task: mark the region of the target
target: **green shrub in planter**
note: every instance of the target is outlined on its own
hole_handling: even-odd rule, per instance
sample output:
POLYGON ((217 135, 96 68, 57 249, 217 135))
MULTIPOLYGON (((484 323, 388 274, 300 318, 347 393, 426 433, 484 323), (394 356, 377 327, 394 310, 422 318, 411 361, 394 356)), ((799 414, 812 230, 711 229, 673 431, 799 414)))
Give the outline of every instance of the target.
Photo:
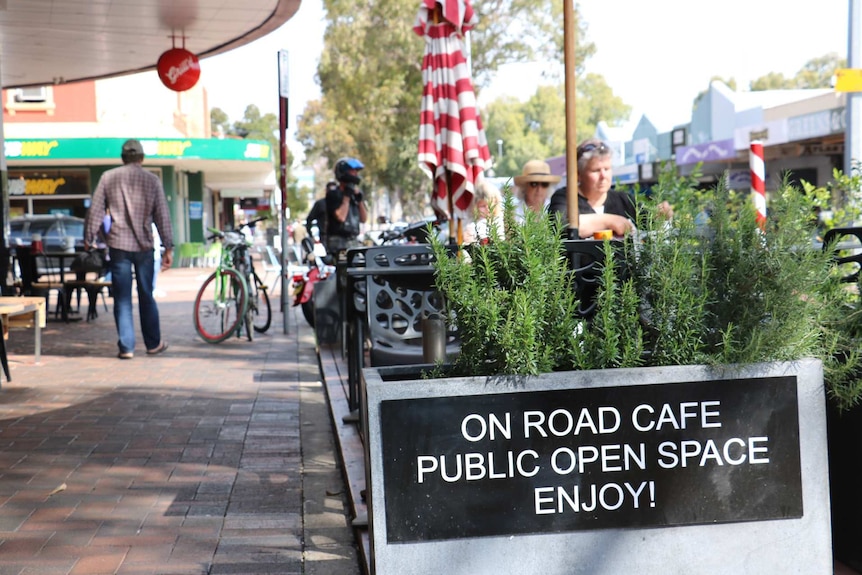
POLYGON ((720 365, 792 360, 810 356, 822 360, 831 395, 842 406, 854 405, 862 395, 858 346, 862 326, 855 293, 839 281, 830 252, 812 248, 812 198, 787 184, 771 195, 767 221, 761 229, 748 196, 735 194, 721 185, 710 191, 695 190, 689 180, 664 178, 655 194, 659 200, 670 195, 676 210, 672 222, 661 220, 646 203, 638 219, 639 231, 622 242, 622 247, 605 242, 606 261, 619 264, 603 266, 595 315, 581 321, 560 234, 561 222, 528 212, 526 221, 516 225, 511 197, 504 195, 504 239, 470 247, 457 257, 448 257, 444 245, 435 242, 436 280, 461 337, 461 353, 452 370, 456 374, 491 375, 532 375, 550 371, 622 367, 707 364, 720 365))
MULTIPOLYGON (((453 368, 455 372, 483 375, 530 375, 570 368, 572 336, 579 328, 576 310, 577 300, 570 286, 567 263, 562 254, 559 236, 548 220, 530 213, 522 225, 515 225, 511 197, 507 196, 504 202, 505 240, 479 245, 454 257, 449 257, 445 246, 438 242, 434 243, 437 286, 445 296, 448 308, 458 327, 461 344, 461 352, 453 368)), ((490 237, 497 237, 496 225, 491 223, 490 237)))

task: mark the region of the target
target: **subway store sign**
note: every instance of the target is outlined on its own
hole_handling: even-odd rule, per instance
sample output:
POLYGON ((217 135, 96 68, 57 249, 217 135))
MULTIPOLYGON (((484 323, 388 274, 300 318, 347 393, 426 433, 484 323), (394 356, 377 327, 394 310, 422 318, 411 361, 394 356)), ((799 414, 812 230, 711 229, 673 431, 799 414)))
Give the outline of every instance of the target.
MULTIPOLYGON (((218 139, 152 139, 140 138, 146 157, 151 160, 166 159, 232 160, 268 162, 272 162, 272 147, 268 142, 260 140, 218 139)), ((55 139, 10 139, 5 141, 5 155, 8 160, 85 160, 108 159, 120 161, 120 151, 127 138, 59 138, 55 139)))

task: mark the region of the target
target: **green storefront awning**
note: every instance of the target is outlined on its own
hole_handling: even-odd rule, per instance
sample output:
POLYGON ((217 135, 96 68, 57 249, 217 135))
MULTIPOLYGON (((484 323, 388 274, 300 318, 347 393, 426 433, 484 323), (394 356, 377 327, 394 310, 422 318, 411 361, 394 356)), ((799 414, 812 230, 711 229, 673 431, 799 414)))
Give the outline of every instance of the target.
MULTIPOLYGON (((182 139, 140 138, 147 159, 155 160, 160 159, 170 160, 185 159, 272 162, 272 147, 268 142, 261 140, 221 139, 206 139, 186 138, 182 139)), ((5 153, 7 160, 97 160, 106 159, 115 160, 119 158, 122 145, 126 138, 57 138, 55 139, 6 139, 5 144, 5 153)))

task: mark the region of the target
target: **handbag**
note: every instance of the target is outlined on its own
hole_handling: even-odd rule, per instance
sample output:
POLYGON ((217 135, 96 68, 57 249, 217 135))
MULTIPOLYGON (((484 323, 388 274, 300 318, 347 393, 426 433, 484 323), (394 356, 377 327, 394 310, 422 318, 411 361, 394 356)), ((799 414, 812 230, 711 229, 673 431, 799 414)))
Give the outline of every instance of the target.
POLYGON ((93 249, 77 254, 70 264, 70 270, 76 272, 101 272, 105 267, 105 254, 103 250, 97 249, 93 249))

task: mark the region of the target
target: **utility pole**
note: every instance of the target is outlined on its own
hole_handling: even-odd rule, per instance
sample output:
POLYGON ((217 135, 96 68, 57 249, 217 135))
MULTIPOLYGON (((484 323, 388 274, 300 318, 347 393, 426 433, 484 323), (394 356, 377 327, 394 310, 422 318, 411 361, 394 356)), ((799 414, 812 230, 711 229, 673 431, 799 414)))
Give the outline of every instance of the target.
POLYGON ((288 315, 290 310, 287 294, 288 290, 288 284, 286 276, 286 255, 288 251, 287 224, 287 214, 289 213, 287 203, 287 152, 286 137, 289 91, 289 74, 288 51, 280 50, 278 54, 279 96, 279 138, 280 160, 279 186, 281 190, 280 226, 281 248, 281 286, 280 291, 284 334, 289 333, 288 315))
MULTIPOLYGON (((844 163, 844 174, 850 176, 853 172, 853 163, 862 160, 862 135, 859 130, 862 126, 862 93, 850 90, 846 95, 846 117, 844 163)), ((860 45, 860 18, 862 18, 862 0, 849 0, 848 33, 848 51, 847 64, 849 69, 857 69, 862 68, 862 45, 860 45)))
POLYGON ((574 0, 564 0, 564 45, 565 97, 566 149, 567 183, 567 196, 568 222, 567 235, 568 239, 578 239, 579 216, 578 211, 577 188, 577 159, 576 155, 577 145, 576 122, 576 80, 575 73, 576 63, 575 52, 577 27, 575 17, 574 0))

